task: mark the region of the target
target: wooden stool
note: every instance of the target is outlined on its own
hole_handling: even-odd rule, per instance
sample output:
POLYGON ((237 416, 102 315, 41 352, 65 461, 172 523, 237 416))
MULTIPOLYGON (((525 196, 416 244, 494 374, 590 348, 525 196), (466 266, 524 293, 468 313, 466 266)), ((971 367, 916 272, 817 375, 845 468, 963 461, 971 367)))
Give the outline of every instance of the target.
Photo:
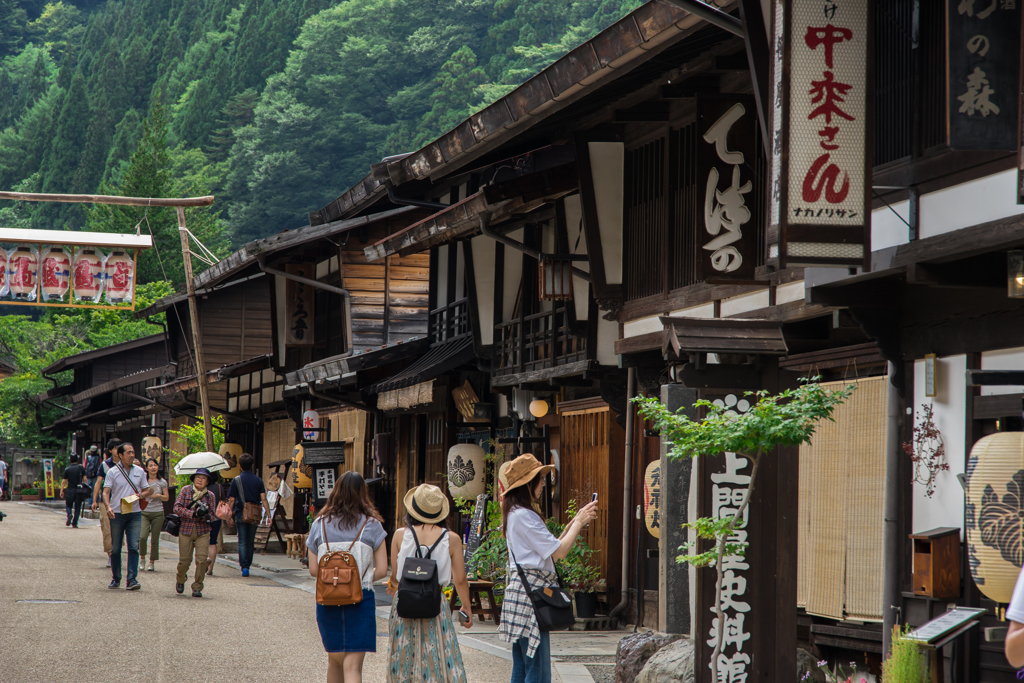
MULTIPOLYGON (((474 614, 479 616, 480 621, 485 621, 485 613, 493 618, 495 625, 500 625, 500 608, 497 606, 493 591, 493 582, 470 580, 469 585, 470 598, 471 602, 470 606, 474 614), (489 607, 485 609, 482 605, 482 594, 486 595, 489 607)), ((450 600, 450 608, 453 613, 456 611, 458 600, 457 592, 453 590, 450 600)))

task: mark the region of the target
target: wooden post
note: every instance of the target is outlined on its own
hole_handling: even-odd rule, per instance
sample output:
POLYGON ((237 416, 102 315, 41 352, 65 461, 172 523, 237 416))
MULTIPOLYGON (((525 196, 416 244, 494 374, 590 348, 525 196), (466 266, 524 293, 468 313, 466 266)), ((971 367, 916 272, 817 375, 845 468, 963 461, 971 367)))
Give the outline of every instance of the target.
POLYGON ((196 369, 204 430, 206 450, 212 452, 213 448, 211 417, 208 398, 207 379, 200 333, 199 328, 199 320, 192 269, 191 257, 183 207, 178 207, 177 212, 182 250, 186 284, 189 306, 193 344, 195 353, 196 369))

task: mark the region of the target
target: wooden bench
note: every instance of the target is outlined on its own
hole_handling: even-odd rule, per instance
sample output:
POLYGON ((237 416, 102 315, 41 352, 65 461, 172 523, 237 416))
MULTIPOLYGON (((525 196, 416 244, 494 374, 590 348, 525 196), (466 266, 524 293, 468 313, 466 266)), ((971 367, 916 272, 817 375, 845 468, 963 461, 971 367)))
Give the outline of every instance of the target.
MULTIPOLYGON (((489 615, 493 618, 495 625, 500 625, 500 607, 497 606, 493 591, 494 582, 471 580, 469 586, 470 598, 471 602, 470 607, 474 614, 479 616, 480 621, 485 621, 485 615, 489 615), (487 596, 488 608, 484 608, 482 604, 482 594, 487 596)), ((453 591, 450 600, 450 608, 453 613, 457 610, 458 598, 457 591, 453 591)))

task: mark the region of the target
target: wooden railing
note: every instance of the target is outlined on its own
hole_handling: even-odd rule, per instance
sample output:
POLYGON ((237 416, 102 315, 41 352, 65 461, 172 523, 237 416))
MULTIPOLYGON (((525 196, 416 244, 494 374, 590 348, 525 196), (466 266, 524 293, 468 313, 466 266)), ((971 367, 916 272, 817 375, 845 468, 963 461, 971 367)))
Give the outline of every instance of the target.
POLYGON ((495 376, 503 376, 537 371, 569 364, 587 359, 587 342, 585 329, 573 329, 570 325, 567 308, 562 304, 550 312, 534 314, 515 321, 499 324, 496 329, 497 366, 495 376))
POLYGON ((462 298, 430 312, 429 331, 432 346, 472 335, 471 322, 469 312, 469 303, 467 298, 462 298))

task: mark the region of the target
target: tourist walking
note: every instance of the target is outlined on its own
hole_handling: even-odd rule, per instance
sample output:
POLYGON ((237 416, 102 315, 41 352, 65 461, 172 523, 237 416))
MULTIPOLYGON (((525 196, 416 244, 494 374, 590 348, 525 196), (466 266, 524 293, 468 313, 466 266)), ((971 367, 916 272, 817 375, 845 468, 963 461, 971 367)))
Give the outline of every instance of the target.
POLYGON ((316 604, 316 618, 323 645, 328 655, 327 683, 360 683, 365 652, 376 652, 376 619, 373 583, 387 575, 387 548, 384 542, 386 536, 381 517, 372 503, 363 476, 349 470, 338 479, 326 503, 311 525, 307 540, 309 571, 312 576, 317 577, 319 557, 330 549, 350 551, 359 568, 363 594, 362 601, 351 605, 331 606, 316 604))
MULTIPOLYGON (((102 503, 101 491, 103 487, 106 474, 116 464, 116 448, 123 442, 115 437, 109 440, 106 445, 108 459, 101 462, 93 489, 91 509, 94 513, 102 503)), ((108 559, 106 567, 111 568, 110 556, 112 543, 110 521, 105 505, 99 515, 101 524, 103 547, 108 559)))
POLYGON ((220 504, 225 498, 225 490, 223 485, 220 481, 220 477, 219 473, 215 472, 211 474, 212 480, 208 487, 215 498, 214 514, 211 515, 210 522, 210 538, 206 576, 212 576, 218 552, 218 548, 223 521, 216 516, 216 506, 220 504))
POLYGON ((102 463, 103 457, 97 445, 93 444, 86 453, 84 462, 84 466, 86 474, 86 481, 89 488, 88 505, 92 507, 95 497, 96 484, 102 463))
POLYGON ((8 465, 4 459, 0 458, 0 501, 4 500, 7 478, 8 465))
MULTIPOLYGON (((441 588, 453 583, 469 621, 462 622, 465 629, 472 626, 472 615, 468 581, 466 576, 461 537, 447 528, 449 505, 447 497, 438 486, 423 484, 407 493, 404 500, 406 509, 405 528, 397 529, 391 544, 392 568, 388 583, 388 594, 396 595, 406 558, 428 558, 436 562, 436 579, 441 588)), ((431 618, 402 618, 398 613, 400 595, 393 603, 389 623, 390 641, 387 683, 466 683, 466 674, 449 607, 442 593, 439 614, 431 618)))
POLYGON ((184 593, 184 585, 194 553, 196 566, 192 588, 192 597, 201 598, 207 567, 210 538, 210 520, 214 515, 216 506, 214 498, 208 487, 211 476, 207 468, 199 468, 191 477, 192 484, 184 487, 178 495, 172 511, 181 518, 178 540, 179 544, 179 559, 177 570, 175 590, 179 594, 184 593))
POLYGON ((122 548, 126 538, 128 547, 127 590, 137 590, 142 588, 137 580, 139 561, 139 538, 141 527, 141 501, 149 498, 153 491, 146 486, 146 474, 143 469, 132 464, 135 454, 133 444, 123 443, 115 448, 119 461, 105 473, 103 493, 107 516, 110 520, 111 546, 110 563, 113 577, 108 588, 113 589, 119 588, 122 575, 122 548))
POLYGON ((252 472, 254 461, 253 456, 244 452, 238 459, 240 474, 233 479, 228 494, 228 501, 234 512, 238 541, 238 555, 242 576, 248 576, 254 553, 255 534, 259 521, 251 522, 244 521, 245 503, 256 504, 262 503, 264 514, 269 518, 270 510, 263 481, 252 472))
POLYGON ((164 502, 169 499, 169 486, 167 481, 161 477, 159 462, 153 458, 149 458, 146 463, 147 478, 146 483, 153 491, 149 504, 142 514, 140 546, 140 556, 144 562, 149 549, 149 559, 146 571, 155 571, 155 563, 159 558, 159 538, 165 519, 164 502))
POLYGON ((507 485, 502 503, 502 528, 509 552, 508 580, 502 606, 501 622, 498 631, 504 641, 512 643, 513 664, 511 683, 551 683, 551 673, 549 632, 540 632, 532 603, 520 579, 515 563, 520 565, 532 589, 558 585, 554 562, 566 557, 584 526, 596 518, 598 501, 592 502, 582 508, 558 538, 551 534, 534 505, 541 500, 546 475, 555 467, 542 465, 532 454, 524 454, 513 460, 506 469, 507 485))
POLYGON ((80 487, 83 483, 85 478, 85 468, 79 464, 79 455, 72 453, 69 458, 70 464, 64 471, 61 482, 60 495, 65 499, 66 515, 66 525, 77 529, 85 497, 80 494, 80 487))

